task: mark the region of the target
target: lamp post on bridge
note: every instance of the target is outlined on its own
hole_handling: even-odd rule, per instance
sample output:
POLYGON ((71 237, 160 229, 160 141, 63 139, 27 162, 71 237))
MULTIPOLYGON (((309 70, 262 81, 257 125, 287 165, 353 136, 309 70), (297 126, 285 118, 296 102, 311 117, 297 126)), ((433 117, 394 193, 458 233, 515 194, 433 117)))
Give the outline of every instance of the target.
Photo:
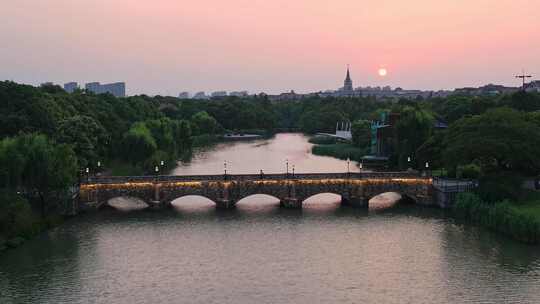
POLYGON ((87 176, 87 184, 89 181, 89 176, 90 172, 89 167, 86 167, 85 172, 87 176))
POLYGON ((350 177, 350 158, 347 158, 347 176, 350 177))
POLYGON ((430 177, 428 176, 430 176, 429 171, 429 162, 426 162, 425 164, 426 172, 426 176, 430 177))
POLYGON ((159 166, 156 165, 154 169, 155 173, 155 179, 156 183, 158 182, 159 166))
POLYGON ((224 164, 224 180, 228 179, 227 178, 227 162, 225 159, 224 164))
POLYGON ((289 162, 287 158, 286 160, 286 175, 287 179, 289 175, 289 162))
POLYGON ((99 175, 97 176, 101 175, 101 165, 102 165, 101 161, 97 161, 97 166, 96 175, 99 175))
POLYGON ((294 180, 295 177, 295 166, 293 163, 292 168, 292 174, 294 180))

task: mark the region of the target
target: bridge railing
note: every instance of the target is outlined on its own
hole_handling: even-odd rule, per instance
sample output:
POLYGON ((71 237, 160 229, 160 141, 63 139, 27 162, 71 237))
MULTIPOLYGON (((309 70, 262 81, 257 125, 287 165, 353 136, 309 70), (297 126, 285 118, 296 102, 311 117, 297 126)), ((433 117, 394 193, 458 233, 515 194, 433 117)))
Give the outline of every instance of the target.
POLYGON ((413 172, 353 172, 349 173, 300 173, 262 174, 236 174, 232 175, 228 174, 214 175, 198 175, 168 176, 164 175, 154 176, 93 176, 81 181, 82 184, 96 184, 136 183, 155 182, 177 182, 200 181, 222 181, 226 180, 233 181, 272 180, 279 180, 296 179, 300 180, 319 179, 381 179, 404 178, 422 178, 429 179, 429 177, 422 177, 413 172))
POLYGON ((433 183, 434 187, 441 191, 446 192, 470 192, 478 187, 478 181, 470 179, 463 179, 441 178, 434 178, 433 183))

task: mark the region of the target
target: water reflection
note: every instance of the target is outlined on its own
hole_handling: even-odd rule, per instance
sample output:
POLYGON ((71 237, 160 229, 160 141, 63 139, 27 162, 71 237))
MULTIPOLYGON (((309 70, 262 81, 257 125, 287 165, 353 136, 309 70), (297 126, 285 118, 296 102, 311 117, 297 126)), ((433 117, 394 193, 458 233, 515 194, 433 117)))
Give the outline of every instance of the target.
POLYGON ((118 197, 109 200, 106 206, 122 212, 135 211, 142 210, 148 208, 148 204, 146 203, 142 200, 137 198, 131 197, 118 197))
MULTIPOLYGON (((171 172, 175 175, 212 174, 223 174, 225 160, 227 164, 227 172, 231 174, 248 174, 259 173, 261 169, 266 173, 284 173, 286 169, 286 161, 289 161, 289 171, 294 164, 296 172, 308 173, 317 172, 325 173, 342 172, 347 172, 347 163, 341 160, 311 154, 312 145, 303 134, 287 134, 276 134, 274 138, 257 140, 248 142, 222 143, 195 151, 190 162, 179 162, 177 168, 171 172)), ((351 162, 350 171, 356 172, 360 171, 356 162, 351 162)))

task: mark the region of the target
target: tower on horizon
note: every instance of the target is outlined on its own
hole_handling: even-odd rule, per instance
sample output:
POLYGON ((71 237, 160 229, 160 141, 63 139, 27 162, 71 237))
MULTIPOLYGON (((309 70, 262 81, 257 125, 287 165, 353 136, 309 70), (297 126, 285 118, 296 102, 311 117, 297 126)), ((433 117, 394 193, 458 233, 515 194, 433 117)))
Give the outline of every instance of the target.
POLYGON ((344 84, 343 91, 352 92, 353 90, 353 84, 350 75, 349 69, 349 65, 347 65, 347 69, 346 78, 344 82, 344 84))

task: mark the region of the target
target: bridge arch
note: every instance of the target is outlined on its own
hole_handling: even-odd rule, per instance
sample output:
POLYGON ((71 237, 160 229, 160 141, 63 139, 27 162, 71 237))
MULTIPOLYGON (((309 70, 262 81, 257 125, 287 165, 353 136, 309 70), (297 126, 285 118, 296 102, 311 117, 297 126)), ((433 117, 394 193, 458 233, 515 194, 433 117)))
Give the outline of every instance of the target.
POLYGON ((99 210, 103 209, 110 208, 117 210, 121 210, 125 211, 130 210, 140 210, 145 209, 151 207, 146 200, 136 196, 123 195, 119 196, 110 197, 98 202, 97 209, 99 210))
POLYGON ((328 196, 326 197, 328 201, 333 201, 341 203, 343 199, 343 195, 340 193, 325 191, 317 193, 316 193, 302 199, 302 205, 311 204, 312 204, 317 201, 316 198, 323 198, 324 196, 328 196))
POLYGON ((211 205, 215 206, 217 204, 215 199, 212 198, 203 194, 184 194, 186 195, 181 195, 168 200, 166 204, 169 206, 174 206, 179 207, 188 205, 189 206, 197 205, 202 206, 207 205, 211 205), (187 200, 187 205, 186 203, 187 200))
POLYGON ((240 205, 245 205, 250 203, 249 201, 257 197, 262 199, 264 205, 279 205, 282 199, 274 195, 262 193, 256 193, 254 194, 250 194, 246 196, 242 197, 238 200, 237 200, 235 204, 236 206, 240 205))

